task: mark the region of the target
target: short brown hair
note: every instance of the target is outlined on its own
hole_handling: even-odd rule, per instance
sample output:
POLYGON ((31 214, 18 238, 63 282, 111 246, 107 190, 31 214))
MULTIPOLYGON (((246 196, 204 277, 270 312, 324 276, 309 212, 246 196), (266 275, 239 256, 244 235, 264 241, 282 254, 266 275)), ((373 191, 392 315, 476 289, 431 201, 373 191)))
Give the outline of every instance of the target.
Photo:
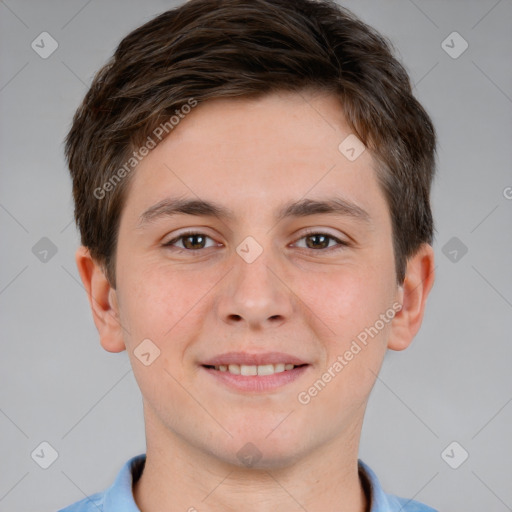
POLYGON ((424 243, 432 244, 434 229, 429 196, 435 169, 436 134, 429 116, 413 95, 408 73, 392 54, 392 44, 374 29, 364 23, 348 10, 329 0, 191 0, 182 6, 165 12, 128 34, 121 42, 109 62, 99 70, 75 115, 66 142, 65 152, 72 178, 76 222, 81 234, 81 242, 105 271, 111 285, 115 288, 115 258, 120 217, 132 173, 121 180, 99 199, 96 191, 115 177, 130 155, 161 123, 165 122, 192 99, 199 102, 220 97, 253 97, 277 91, 299 91, 312 88, 334 94, 338 97, 349 126, 371 153, 377 165, 377 176, 391 213, 397 283, 403 284, 407 260, 424 243))

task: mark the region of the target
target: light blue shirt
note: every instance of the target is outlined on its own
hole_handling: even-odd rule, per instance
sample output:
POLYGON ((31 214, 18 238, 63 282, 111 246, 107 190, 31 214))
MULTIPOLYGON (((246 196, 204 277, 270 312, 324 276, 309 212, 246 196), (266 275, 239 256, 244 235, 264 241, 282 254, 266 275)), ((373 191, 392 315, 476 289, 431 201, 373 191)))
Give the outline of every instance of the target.
MULTIPOLYGON (((145 463, 147 454, 143 453, 132 458, 125 463, 112 486, 106 490, 87 497, 57 512, 141 512, 134 500, 132 489, 133 481, 139 478, 145 463)), ((439 512, 419 502, 384 493, 376 475, 365 463, 358 459, 359 470, 363 477, 363 483, 365 478, 370 484, 369 492, 371 505, 370 512, 439 512)))

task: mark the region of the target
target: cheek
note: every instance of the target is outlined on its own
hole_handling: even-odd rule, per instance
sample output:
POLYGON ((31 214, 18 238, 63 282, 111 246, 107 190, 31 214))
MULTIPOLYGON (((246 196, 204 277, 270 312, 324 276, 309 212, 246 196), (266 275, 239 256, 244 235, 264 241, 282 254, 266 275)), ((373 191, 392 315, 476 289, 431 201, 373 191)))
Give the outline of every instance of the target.
POLYGON ((334 273, 309 277, 302 291, 308 305, 315 312, 316 323, 312 328, 318 333, 323 332, 327 335, 321 339, 324 356, 317 372, 311 382, 311 396, 306 389, 305 401, 309 398, 316 403, 311 408, 327 403, 338 404, 339 408, 335 407, 329 410, 334 422, 341 415, 348 404, 355 409, 364 404, 373 385, 386 351, 387 338, 394 312, 392 308, 394 275, 386 265, 376 264, 372 265, 346 267, 334 273), (389 317, 383 322, 380 316, 387 313, 389 317), (308 289, 316 292, 307 294, 308 289))
POLYGON ((321 280, 317 275, 314 281, 322 292, 321 296, 309 296, 309 302, 317 317, 313 330, 318 334, 325 332, 326 336, 318 336, 324 355, 317 370, 310 380, 309 387, 302 390, 302 395, 297 397, 300 404, 307 404, 310 415, 314 417, 323 417, 326 422, 339 426, 339 421, 344 421, 364 405, 374 384, 386 351, 388 334, 394 312, 388 291, 388 283, 374 278, 372 273, 362 275, 352 272, 345 275, 326 276, 321 280), (386 321, 381 320, 381 315, 387 314, 386 321))
POLYGON ((188 335, 188 330, 200 325, 200 316, 203 312, 204 304, 208 299, 208 292, 212 290, 219 279, 218 272, 210 271, 200 271, 180 270, 168 263, 140 262, 125 265, 119 276, 119 281, 123 287, 122 292, 123 296, 122 313, 133 343, 137 343, 138 338, 149 338, 154 340, 157 344, 165 346, 169 340, 173 339, 173 346, 178 346, 180 339, 186 339, 188 335), (176 337, 179 329, 179 339, 176 337))
POLYGON ((329 333, 341 346, 354 337, 363 329, 373 324, 391 305, 393 285, 389 270, 376 265, 353 265, 344 267, 340 266, 332 272, 326 273, 304 273, 297 282, 298 295, 319 320, 323 321, 329 333))

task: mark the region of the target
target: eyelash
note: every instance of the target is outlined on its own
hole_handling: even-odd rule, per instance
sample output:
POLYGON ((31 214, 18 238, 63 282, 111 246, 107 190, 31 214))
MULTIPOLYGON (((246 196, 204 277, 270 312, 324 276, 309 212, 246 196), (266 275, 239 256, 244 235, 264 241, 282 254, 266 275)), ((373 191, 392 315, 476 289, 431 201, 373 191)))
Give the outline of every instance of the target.
MULTIPOLYGON (((322 249, 300 248, 307 251, 324 252, 337 252, 351 246, 351 244, 332 235, 320 231, 312 230, 304 233, 298 240, 301 240, 313 235, 321 235, 337 242, 340 247, 329 247, 322 249)), ((182 233, 177 237, 163 244, 163 247, 167 247, 174 251, 181 253, 185 252, 190 253, 199 252, 208 248, 198 249, 186 249, 173 247, 174 243, 189 236, 194 236, 199 235, 214 240, 206 234, 196 231, 188 231, 182 233)))

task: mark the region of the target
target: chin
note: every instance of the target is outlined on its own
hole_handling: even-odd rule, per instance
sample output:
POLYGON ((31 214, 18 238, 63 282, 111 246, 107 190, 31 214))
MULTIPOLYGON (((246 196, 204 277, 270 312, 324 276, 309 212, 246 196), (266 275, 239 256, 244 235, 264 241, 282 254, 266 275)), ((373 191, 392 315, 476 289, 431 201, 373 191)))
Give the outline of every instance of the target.
POLYGON ((238 466, 240 468, 268 470, 274 470, 288 467, 294 464, 300 456, 297 448, 302 446, 300 440, 293 437, 280 435, 275 431, 270 433, 272 429, 262 429, 261 431, 254 428, 247 432, 241 431, 234 438, 229 440, 228 446, 224 445, 222 451, 215 450, 215 456, 222 459, 229 464, 238 466))

